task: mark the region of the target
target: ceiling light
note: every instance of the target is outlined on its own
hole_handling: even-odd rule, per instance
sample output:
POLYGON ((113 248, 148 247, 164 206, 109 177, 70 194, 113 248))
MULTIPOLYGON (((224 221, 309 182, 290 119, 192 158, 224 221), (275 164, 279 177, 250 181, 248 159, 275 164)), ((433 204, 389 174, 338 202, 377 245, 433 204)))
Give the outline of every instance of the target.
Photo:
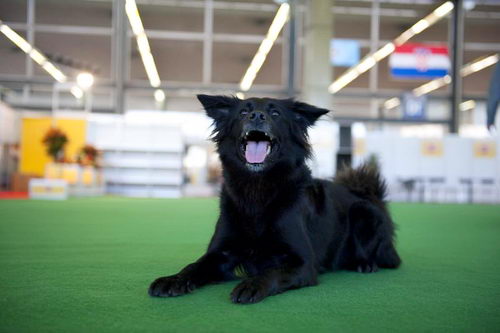
POLYGON ((432 91, 440 88, 450 83, 451 79, 450 75, 446 75, 446 76, 432 80, 414 89, 413 90, 413 94, 416 96, 420 96, 428 93, 432 91))
POLYGON ((164 91, 160 89, 156 89, 154 93, 154 97, 157 102, 163 102, 165 99, 165 95, 164 91))
POLYGON ((43 65, 42 68, 48 72, 51 76, 59 82, 65 82, 67 78, 66 77, 61 71, 50 62, 46 61, 43 65))
POLYGON ((93 85, 94 81, 94 77, 91 73, 85 72, 83 72, 78 74, 76 80, 78 85, 81 89, 86 90, 90 88, 93 85))
POLYGON ((391 42, 385 45, 380 49, 373 54, 373 57, 377 62, 386 57, 390 54, 395 50, 395 45, 391 42))
POLYGON ((141 53, 149 53, 151 52, 148 40, 146 34, 143 32, 135 38, 137 38, 138 49, 139 49, 141 53))
POLYGON ((37 50, 36 49, 32 49, 29 53, 30 57, 37 63, 40 65, 43 65, 46 61, 47 60, 46 57, 37 50))
POLYGON ((240 89, 243 91, 248 91, 251 87, 257 75, 273 45, 288 18, 290 7, 288 3, 282 3, 279 8, 276 14, 265 38, 261 43, 257 52, 251 62, 240 83, 240 89))
POLYGON ((479 71, 496 63, 499 61, 499 56, 498 54, 494 54, 474 61, 462 67, 461 71, 461 75, 463 76, 467 76, 478 71, 479 71))
POLYGON ((330 93, 335 93, 344 87, 360 75, 356 72, 356 67, 355 67, 348 70, 340 77, 330 85, 328 89, 330 93))
POLYGON ((388 110, 391 109, 392 109, 400 105, 400 101, 399 98, 395 97, 384 102, 384 108, 388 110))
POLYGON ((423 19, 419 21, 415 24, 415 25, 411 27, 411 31, 415 34, 421 33, 423 31, 430 26, 429 21, 424 19, 423 19))
POLYGON ((27 53, 31 50, 31 46, 27 41, 8 26, 6 24, 0 23, 0 31, 16 45, 20 48, 26 53, 27 53))
POLYGON ((360 62, 357 66, 357 72, 360 74, 364 73, 376 64, 376 61, 373 56, 368 56, 360 62))
POLYGON ((52 76, 56 80, 59 82, 65 82, 67 78, 66 79, 66 75, 47 59, 40 51, 35 48, 28 42, 22 37, 13 30, 7 25, 0 20, 0 31, 10 40, 17 46, 26 53, 38 64, 52 76))
POLYGON ((70 91, 73 96, 78 99, 81 99, 83 96, 83 92, 81 88, 75 85, 71 87, 70 91))
POLYGON ((156 87, 160 86, 161 82, 158 72, 157 72, 155 64, 154 59, 151 53, 141 53, 141 57, 148 77, 150 82, 150 86, 156 87))
POLYGON ((135 0, 126 0, 125 7, 126 13, 129 19, 134 35, 138 35, 144 32, 144 30, 143 26, 137 6, 135 0))
POLYGON ((125 7, 126 13, 127 15, 134 34, 136 37, 138 48, 147 75, 151 86, 154 87, 160 87, 161 82, 150 47, 140 16, 135 0, 126 0, 125 7))
POLYGON ((438 17, 443 17, 453 10, 454 6, 452 2, 451 1, 447 1, 439 7, 434 10, 433 13, 438 17))
POLYGON ((473 110, 475 108, 476 104, 474 100, 467 100, 469 101, 462 102, 459 106, 460 111, 466 111, 473 110))

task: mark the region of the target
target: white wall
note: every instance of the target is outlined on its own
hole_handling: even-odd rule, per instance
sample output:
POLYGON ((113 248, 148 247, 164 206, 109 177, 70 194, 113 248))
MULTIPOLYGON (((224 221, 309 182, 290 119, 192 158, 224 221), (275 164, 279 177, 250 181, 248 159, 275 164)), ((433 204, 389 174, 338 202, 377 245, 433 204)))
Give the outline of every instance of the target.
POLYGON ((13 143, 18 142, 20 134, 19 121, 15 111, 6 104, 0 101, 0 144, 7 143, 13 143))
POLYGON ((417 179, 417 186, 425 201, 466 201, 469 189, 468 185, 463 181, 471 181, 474 190, 473 201, 478 202, 500 202, 500 137, 480 138, 466 138, 455 135, 446 135, 441 138, 430 138, 404 137, 393 133, 373 132, 368 134, 363 138, 356 138, 357 144, 364 145, 365 149, 357 150, 353 160, 356 167, 374 153, 379 159, 383 175, 387 180, 392 190, 393 199, 404 199, 404 195, 398 196, 397 192, 401 189, 401 181, 411 179, 417 179), (434 154, 429 150, 432 146, 436 149, 434 154))
POLYGON ((311 160, 308 162, 314 177, 330 179, 334 176, 336 168, 336 153, 338 149, 338 134, 339 128, 338 124, 330 121, 324 118, 317 121, 317 122, 309 131, 309 136, 313 152, 311 160))

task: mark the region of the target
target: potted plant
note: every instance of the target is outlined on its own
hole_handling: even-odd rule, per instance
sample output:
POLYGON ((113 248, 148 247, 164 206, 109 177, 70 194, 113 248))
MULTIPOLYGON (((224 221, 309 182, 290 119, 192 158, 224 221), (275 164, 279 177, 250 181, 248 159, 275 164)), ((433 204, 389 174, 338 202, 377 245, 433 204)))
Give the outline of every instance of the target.
POLYGON ((77 158, 78 163, 84 166, 89 166, 98 167, 98 162, 99 152, 93 145, 87 144, 81 148, 77 158))
POLYGON ((44 137, 42 141, 46 147, 47 154, 52 157, 53 161, 56 163, 64 159, 64 148, 68 141, 66 134, 61 130, 56 127, 51 127, 47 132, 44 137))

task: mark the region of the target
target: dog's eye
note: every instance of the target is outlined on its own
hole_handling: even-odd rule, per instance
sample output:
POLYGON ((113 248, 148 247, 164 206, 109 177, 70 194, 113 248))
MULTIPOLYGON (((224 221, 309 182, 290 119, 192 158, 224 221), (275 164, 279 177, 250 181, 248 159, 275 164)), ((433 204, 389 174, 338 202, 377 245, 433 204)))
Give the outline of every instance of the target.
POLYGON ((244 109, 240 111, 240 115, 243 116, 245 116, 249 113, 247 109, 244 109))
POLYGON ((271 114, 273 117, 277 117, 281 115, 280 114, 279 111, 273 109, 272 111, 271 109, 271 114))

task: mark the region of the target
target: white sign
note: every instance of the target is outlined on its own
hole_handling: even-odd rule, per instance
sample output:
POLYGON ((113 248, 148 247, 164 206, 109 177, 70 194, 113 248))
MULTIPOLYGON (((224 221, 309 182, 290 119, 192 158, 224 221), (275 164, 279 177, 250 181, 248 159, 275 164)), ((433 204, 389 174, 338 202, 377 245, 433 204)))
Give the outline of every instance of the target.
POLYGON ((55 200, 64 200, 68 198, 68 185, 66 181, 61 179, 31 179, 29 183, 29 197, 32 199, 55 200))

